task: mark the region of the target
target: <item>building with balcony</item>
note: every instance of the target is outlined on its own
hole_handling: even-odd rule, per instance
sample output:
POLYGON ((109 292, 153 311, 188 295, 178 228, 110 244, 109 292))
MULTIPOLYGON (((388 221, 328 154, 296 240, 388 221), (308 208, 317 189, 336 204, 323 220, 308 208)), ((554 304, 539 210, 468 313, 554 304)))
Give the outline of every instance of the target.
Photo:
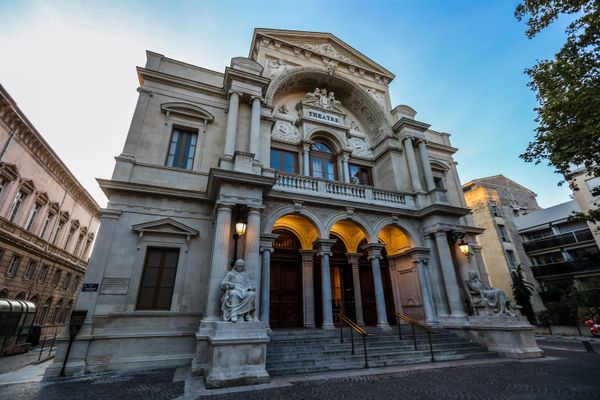
POLYGON ((42 334, 56 332, 64 325, 74 307, 87 265, 88 258, 100 218, 100 208, 25 116, 4 88, 0 86, 0 297, 34 302, 38 311, 34 322, 43 325, 42 334))
MULTIPOLYGON (((248 57, 235 57, 224 71, 214 71, 148 52, 146 66, 137 68, 139 97, 122 153, 117 158, 112 178, 98 180, 109 200, 84 282, 88 290, 81 293, 76 307, 88 311, 85 323, 72 348, 67 365, 68 374, 110 370, 166 366, 189 366, 217 386, 261 381, 269 376, 264 364, 269 332, 282 328, 300 331, 335 328, 341 314, 361 325, 387 330, 395 321, 393 312, 401 312, 425 323, 469 331, 477 322, 467 315, 465 282, 473 271, 485 279, 485 266, 474 237, 483 230, 474 227, 462 193, 449 134, 431 129, 429 124, 415 119, 416 111, 407 105, 392 106, 388 88, 395 75, 331 34, 283 30, 255 29, 248 57), (249 321, 227 322, 222 304, 230 284, 224 281, 235 257, 245 259, 256 308, 249 321), (472 245, 472 251, 463 255, 458 249, 463 240, 472 245)), ((61 351, 47 374, 57 373, 65 354, 61 351)), ((505 333, 519 319, 502 319, 505 333)), ((511 341, 503 351, 522 350, 511 341)))
POLYGON ((565 290, 576 280, 582 284, 583 289, 597 289, 600 285, 600 252, 591 229, 586 222, 569 221, 568 218, 572 213, 582 211, 577 201, 573 200, 542 210, 518 217, 515 222, 525 250, 530 260, 531 270, 534 277, 540 282, 544 301, 558 301, 560 297, 560 292, 565 290))
POLYGON ((544 308, 538 293, 539 287, 531 272, 529 258, 523 247, 514 218, 542 209, 537 202, 535 193, 514 181, 502 175, 497 175, 472 180, 463 185, 463 191, 467 206, 471 209, 475 226, 485 229, 483 233, 477 236, 477 242, 483 249, 482 253, 490 283, 506 292, 512 299, 512 283, 511 272, 521 264, 527 282, 533 283, 537 290, 531 295, 532 306, 536 312, 544 308))
MULTIPOLYGON (((573 195, 583 213, 587 213, 591 210, 597 210, 600 206, 600 178, 592 175, 583 167, 574 166, 571 173, 566 177, 575 188, 573 195)), ((596 223, 595 224, 589 223, 591 231, 594 236, 596 244, 600 247, 600 224, 596 223)))

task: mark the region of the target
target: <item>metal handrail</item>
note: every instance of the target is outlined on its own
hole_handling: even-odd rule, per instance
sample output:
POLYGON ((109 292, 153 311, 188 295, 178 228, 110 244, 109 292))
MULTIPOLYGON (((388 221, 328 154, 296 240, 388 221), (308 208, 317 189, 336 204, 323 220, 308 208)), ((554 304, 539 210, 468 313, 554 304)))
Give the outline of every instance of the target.
POLYGON ((354 331, 361 335, 363 339, 364 357, 365 361, 364 364, 364 368, 369 368, 368 361, 368 355, 366 341, 366 337, 373 336, 368 333, 356 323, 341 313, 336 313, 340 321, 340 335, 341 343, 344 343, 343 331, 344 323, 350 328, 352 349, 352 355, 355 355, 355 348, 353 336, 354 331))
POLYGON ((417 349, 417 342, 416 338, 415 327, 416 327, 423 331, 427 334, 428 338, 429 347, 431 358, 431 362, 435 362, 434 356, 431 339, 431 335, 432 331, 431 329, 419 323, 410 317, 406 315, 395 312, 394 314, 397 319, 399 339, 402 339, 401 325, 400 321, 403 321, 407 323, 411 326, 414 346, 415 352, 417 349))

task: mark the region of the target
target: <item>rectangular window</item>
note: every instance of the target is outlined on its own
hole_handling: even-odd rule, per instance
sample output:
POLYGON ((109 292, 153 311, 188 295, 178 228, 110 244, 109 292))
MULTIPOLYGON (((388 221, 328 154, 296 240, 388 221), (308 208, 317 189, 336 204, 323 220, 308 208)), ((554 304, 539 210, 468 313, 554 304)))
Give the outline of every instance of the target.
POLYGON ((368 185, 373 185, 371 170, 372 169, 367 167, 351 164, 349 164, 350 174, 350 182, 355 184, 368 185))
POLYGON ((174 286, 179 254, 179 249, 161 248, 148 248, 137 302, 137 309, 157 309, 166 310, 170 309, 174 286))
POLYGON ((76 229, 77 228, 73 227, 70 229, 65 242, 64 249, 67 250, 67 249, 70 244, 70 242, 73 236, 76 231, 76 229))
POLYGON ((493 203, 490 203, 490 208, 493 216, 497 216, 496 217, 500 216, 499 210, 496 204, 496 203, 491 202, 493 203))
POLYGON ((39 236, 43 239, 45 235, 48 227, 55 214, 49 212, 42 226, 42 228, 39 236))
POLYGON ((443 177, 434 176, 434 184, 435 188, 440 189, 444 189, 443 177))
POLYGON ((49 266, 47 265, 43 265, 40 270, 38 274, 38 278, 37 279, 39 283, 43 283, 46 281, 49 270, 49 266))
POLYGON ((24 274, 24 279, 29 280, 31 279, 34 273, 36 265, 36 262, 34 261, 30 261, 24 274))
POLYGON ((197 132, 194 131, 184 130, 180 128, 174 128, 172 135, 167 158, 166 166, 187 169, 192 169, 197 141, 197 132))
POLYGON ((78 254, 78 250, 80 249, 84 236, 84 235, 85 234, 81 233, 78 238, 73 253, 76 257, 78 254))
POLYGON ((30 231, 35 221, 36 216, 40 210, 41 206, 40 204, 36 202, 33 206, 27 218, 27 220, 25 224, 25 229, 29 231, 30 231))
POLYGON ((52 286, 58 288, 60 281, 62 273, 62 272, 63 271, 59 270, 55 272, 54 275, 52 282, 52 286))
POLYGON ((585 182, 587 187, 590 191, 593 197, 595 197, 600 196, 600 177, 593 177, 595 178, 587 179, 585 182))
POLYGON ((21 261, 21 257, 17 255, 13 255, 13 256, 10 263, 6 273, 7 276, 14 277, 16 274, 18 268, 21 261))
POLYGON ((64 223, 63 221, 59 221, 54 230, 51 242, 54 246, 55 245, 59 235, 59 233, 61 230, 64 223))
POLYGON ((275 149, 271 149, 271 161, 270 168, 283 172, 292 173, 298 173, 298 167, 297 154, 293 152, 275 149))
POLYGON ((86 257, 90 246, 92 242, 92 240, 88 239, 86 242, 85 246, 82 252, 81 257, 82 259, 86 257))
POLYGON ((7 182, 4 178, 0 177, 0 194, 1 194, 5 187, 7 183, 7 182))
POLYGON ((498 225, 498 229, 500 236, 501 240, 507 242, 509 241, 504 225, 498 225))
POLYGON ((516 268, 517 265, 515 256, 513 251, 511 250, 506 250, 507 257, 509 264, 511 268, 516 268))
POLYGON ((10 222, 14 222, 14 220, 18 213, 20 207, 21 207, 22 203, 27 196, 26 192, 20 191, 19 191, 15 197, 9 214, 9 220, 10 222))
POLYGON ((62 288, 63 290, 67 290, 69 287, 71 283, 72 277, 72 273, 68 273, 65 278, 63 282, 62 288))

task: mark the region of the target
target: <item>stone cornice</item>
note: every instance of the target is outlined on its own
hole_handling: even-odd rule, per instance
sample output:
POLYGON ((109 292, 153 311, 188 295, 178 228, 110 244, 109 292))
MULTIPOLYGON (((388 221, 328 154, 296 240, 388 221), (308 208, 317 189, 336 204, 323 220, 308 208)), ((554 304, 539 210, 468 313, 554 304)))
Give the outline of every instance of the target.
POLYGON ((29 150, 32 155, 45 169, 50 174, 92 215, 98 219, 100 215, 100 207, 93 198, 79 182, 41 135, 18 107, 14 101, 0 84, 0 119, 14 132, 16 132, 16 138, 29 150))
POLYGON ((261 76, 254 75, 250 73, 233 68, 229 67, 225 68, 224 88, 228 91, 231 86, 232 80, 237 80, 255 85, 261 87, 262 96, 264 96, 267 88, 270 82, 270 78, 266 78, 261 76))
POLYGON ((452 154, 458 151, 458 148, 457 148, 450 146, 445 145, 430 141, 427 141, 427 147, 433 149, 452 154))
POLYGON ((138 78, 141 86, 143 86, 146 79, 147 80, 163 83, 168 85, 182 88, 190 90, 194 90, 218 96, 226 97, 226 92, 224 88, 210 85, 193 80, 165 73, 147 69, 142 67, 137 67, 138 78))
POLYGON ((406 128, 410 128, 420 132, 425 132, 431 125, 426 123, 405 117, 403 117, 395 123, 392 128, 394 132, 399 133, 402 129, 406 128))
POLYGON ((214 199, 222 182, 232 182, 240 184, 246 184, 255 187, 262 187, 263 190, 267 191, 275 184, 276 178, 238 171, 227 170, 219 168, 212 168, 211 167, 207 186, 209 189, 208 198, 214 199))
POLYGON ((104 193, 108 196, 113 192, 128 192, 141 193, 158 196, 174 197, 198 200, 209 200, 205 192, 186 190, 169 188, 158 186, 143 184, 121 181, 100 179, 96 179, 104 193))

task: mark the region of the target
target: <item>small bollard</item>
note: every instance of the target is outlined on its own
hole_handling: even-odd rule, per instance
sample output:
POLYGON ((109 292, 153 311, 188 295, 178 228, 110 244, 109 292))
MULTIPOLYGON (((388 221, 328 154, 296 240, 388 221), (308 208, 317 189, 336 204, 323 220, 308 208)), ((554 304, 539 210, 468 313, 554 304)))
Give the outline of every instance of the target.
POLYGON ((587 352, 594 352, 594 350, 590 341, 588 340, 583 340, 582 343, 585 348, 587 352))

